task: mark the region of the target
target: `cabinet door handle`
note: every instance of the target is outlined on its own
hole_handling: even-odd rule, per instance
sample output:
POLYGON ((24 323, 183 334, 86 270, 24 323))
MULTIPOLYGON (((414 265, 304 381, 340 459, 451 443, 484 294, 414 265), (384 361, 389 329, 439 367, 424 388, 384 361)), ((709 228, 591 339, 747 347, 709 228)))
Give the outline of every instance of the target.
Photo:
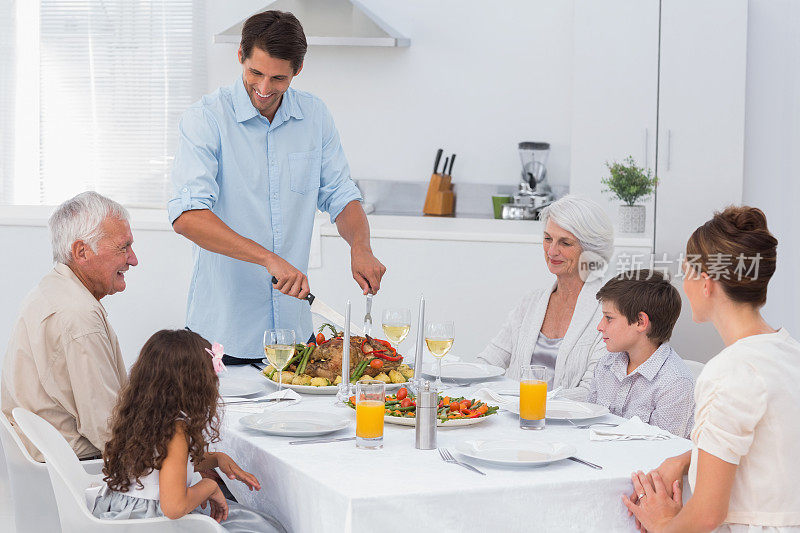
POLYGON ((667 142, 666 165, 666 170, 669 171, 671 167, 671 131, 669 128, 667 131, 667 142))

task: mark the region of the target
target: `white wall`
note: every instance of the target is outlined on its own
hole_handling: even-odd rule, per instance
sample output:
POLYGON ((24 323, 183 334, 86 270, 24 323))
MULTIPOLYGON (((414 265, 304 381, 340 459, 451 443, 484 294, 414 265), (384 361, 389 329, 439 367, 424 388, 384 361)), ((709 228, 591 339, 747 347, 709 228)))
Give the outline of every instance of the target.
MULTIPOLYGON (((569 159, 572 52, 572 1, 508 0, 499 4, 477 0, 364 0, 364 4, 412 41, 409 48, 330 47, 310 46, 303 70, 292 85, 320 96, 332 110, 355 178, 419 181, 429 180, 437 147, 458 154, 453 174, 457 181, 514 185, 519 181, 520 166, 517 145, 519 141, 550 141, 551 147, 549 176, 566 184, 569 176, 569 159)), ((208 52, 209 88, 231 84, 241 73, 234 44, 210 44, 208 52)), ((208 23, 211 33, 220 32, 263 6, 265 2, 239 1, 209 3, 208 23)))
POLYGON ((766 212, 771 232, 779 239, 777 271, 771 282, 764 314, 773 327, 786 327, 796 338, 800 333, 800 287, 796 279, 800 257, 800 223, 796 202, 800 196, 800 98, 800 3, 793 0, 749 0, 745 144, 744 203, 758 207, 766 212))

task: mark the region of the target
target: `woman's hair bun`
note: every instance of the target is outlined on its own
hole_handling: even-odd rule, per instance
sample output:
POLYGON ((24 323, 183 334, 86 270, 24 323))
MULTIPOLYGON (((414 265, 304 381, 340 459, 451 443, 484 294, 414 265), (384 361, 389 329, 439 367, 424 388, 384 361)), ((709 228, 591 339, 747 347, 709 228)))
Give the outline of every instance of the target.
POLYGON ((760 306, 766 303, 767 286, 775 271, 777 240, 769 231, 765 214, 760 209, 747 206, 730 206, 720 212, 716 212, 712 218, 694 231, 687 243, 686 260, 690 267, 699 272, 704 272, 721 284, 726 294, 734 301, 760 306))

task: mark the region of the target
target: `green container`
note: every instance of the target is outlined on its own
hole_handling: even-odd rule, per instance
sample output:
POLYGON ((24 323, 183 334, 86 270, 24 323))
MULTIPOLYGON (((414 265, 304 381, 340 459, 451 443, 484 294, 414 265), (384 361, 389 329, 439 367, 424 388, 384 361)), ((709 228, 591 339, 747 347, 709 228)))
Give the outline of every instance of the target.
POLYGON ((502 211, 503 205, 512 202, 512 195, 493 195, 492 198, 494 217, 496 219, 502 219, 502 211))

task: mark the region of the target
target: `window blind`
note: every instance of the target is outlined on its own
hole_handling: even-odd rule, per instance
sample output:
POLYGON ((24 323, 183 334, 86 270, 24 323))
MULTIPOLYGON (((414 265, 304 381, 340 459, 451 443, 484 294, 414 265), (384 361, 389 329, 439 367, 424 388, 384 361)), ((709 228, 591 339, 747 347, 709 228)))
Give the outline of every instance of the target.
POLYGON ((205 92, 205 71, 204 6, 197 0, 41 0, 39 23, 39 203, 52 205, 84 190, 93 189, 131 207, 164 207, 169 191, 169 174, 178 136, 177 127, 181 113, 205 92))

